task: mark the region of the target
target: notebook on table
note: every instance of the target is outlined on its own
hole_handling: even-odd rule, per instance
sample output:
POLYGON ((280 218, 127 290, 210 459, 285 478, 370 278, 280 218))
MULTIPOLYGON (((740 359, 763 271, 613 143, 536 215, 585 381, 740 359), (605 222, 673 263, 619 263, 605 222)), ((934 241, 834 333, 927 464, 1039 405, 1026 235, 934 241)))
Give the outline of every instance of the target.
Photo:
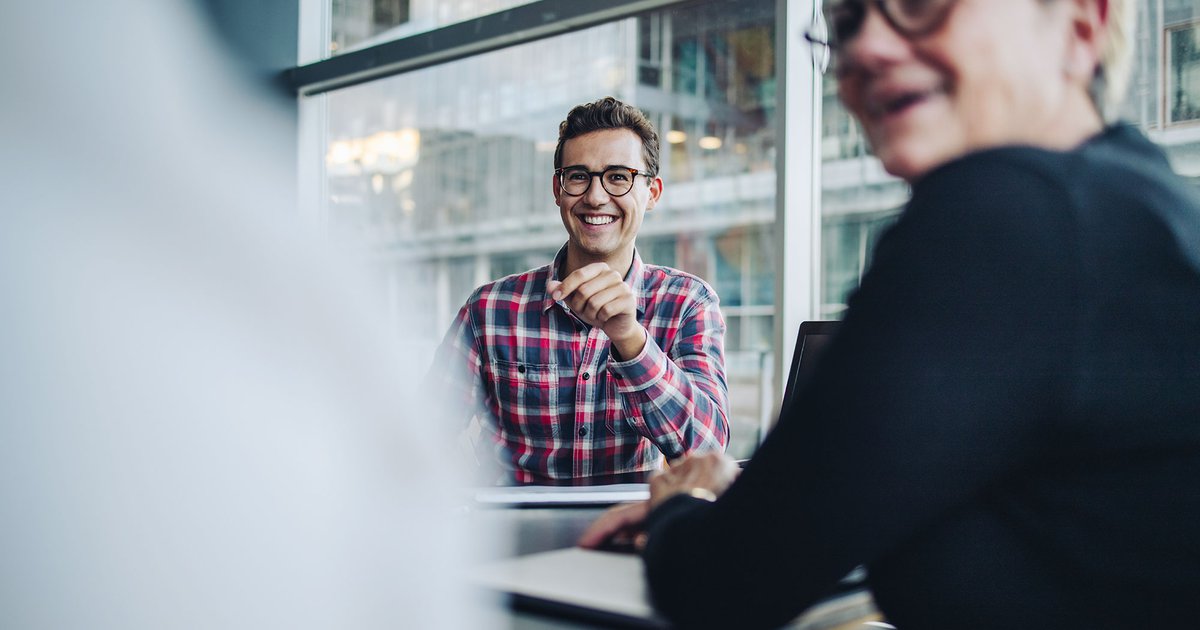
POLYGON ((475 505, 497 507, 587 507, 604 506, 647 499, 649 496, 648 483, 626 483, 590 486, 504 486, 477 488, 472 491, 475 505))

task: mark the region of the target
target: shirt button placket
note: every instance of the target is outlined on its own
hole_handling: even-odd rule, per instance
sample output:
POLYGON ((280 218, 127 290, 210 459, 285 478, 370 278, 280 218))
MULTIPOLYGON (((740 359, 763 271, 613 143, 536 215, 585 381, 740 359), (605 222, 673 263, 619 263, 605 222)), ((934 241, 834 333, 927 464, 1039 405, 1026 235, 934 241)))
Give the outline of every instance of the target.
MULTIPOLYGON (((588 432, 588 427, 585 425, 578 428, 577 435, 582 438, 587 436, 588 432)), ((590 380, 590 372, 584 371, 581 375, 582 381, 586 382, 590 380)), ((593 398, 589 395, 585 397, 588 399, 592 399, 593 398)))
POLYGON ((575 415, 577 424, 574 461, 577 474, 592 475, 591 441, 588 436, 592 432, 590 425, 597 421, 597 417, 602 418, 604 413, 603 407, 606 401, 598 398, 597 390, 598 384, 592 382, 592 377, 598 366, 597 355, 603 344, 601 340, 602 332, 600 328, 590 328, 584 341, 579 363, 579 370, 576 385, 576 401, 577 407, 575 415))

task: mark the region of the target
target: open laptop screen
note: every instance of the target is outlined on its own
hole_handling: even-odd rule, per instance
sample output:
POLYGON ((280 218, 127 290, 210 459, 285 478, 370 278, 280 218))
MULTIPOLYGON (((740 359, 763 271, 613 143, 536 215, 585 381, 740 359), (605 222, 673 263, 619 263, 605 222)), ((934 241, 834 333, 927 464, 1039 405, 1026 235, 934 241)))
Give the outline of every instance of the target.
POLYGON ((832 337, 841 322, 835 321, 807 321, 802 323, 799 330, 786 385, 783 403, 783 407, 787 407, 798 390, 800 385, 810 378, 820 355, 832 337))

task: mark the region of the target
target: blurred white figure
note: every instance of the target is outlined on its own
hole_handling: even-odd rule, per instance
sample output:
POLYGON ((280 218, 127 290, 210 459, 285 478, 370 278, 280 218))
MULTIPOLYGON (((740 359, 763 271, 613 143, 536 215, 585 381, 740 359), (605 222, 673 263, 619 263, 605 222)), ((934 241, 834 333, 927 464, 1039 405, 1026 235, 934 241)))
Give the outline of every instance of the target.
POLYGON ((424 420, 419 399, 404 392, 426 360, 408 361, 373 309, 357 275, 298 229, 287 172, 296 156, 277 153, 277 140, 295 132, 291 122, 225 64, 192 8, 179 0, 18 4, 6 9, 0 78, 5 95, 0 127, 0 421, 0 628, 474 628, 477 608, 456 586, 455 573, 474 545, 489 543, 452 509, 455 472, 446 465, 447 448, 424 420))

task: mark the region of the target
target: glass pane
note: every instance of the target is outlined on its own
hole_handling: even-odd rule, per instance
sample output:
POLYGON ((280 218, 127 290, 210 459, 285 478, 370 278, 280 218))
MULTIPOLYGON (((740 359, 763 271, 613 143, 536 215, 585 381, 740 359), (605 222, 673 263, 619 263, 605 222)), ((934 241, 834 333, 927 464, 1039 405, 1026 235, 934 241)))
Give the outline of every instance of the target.
POLYGON ((728 453, 731 457, 742 459, 751 456, 759 440, 760 426, 766 426, 774 419, 769 416, 774 412, 775 396, 771 393, 772 383, 762 380, 761 375, 768 372, 774 355, 770 350, 774 319, 773 315, 761 315, 739 314, 742 309, 735 309, 726 317, 729 330, 727 341, 745 349, 727 358, 728 379, 730 392, 731 415, 746 420, 731 424, 732 433, 728 453), (756 418, 757 423, 749 421, 756 418))
POLYGON ((884 172, 881 163, 872 155, 860 127, 841 104, 836 95, 836 82, 828 74, 823 81, 822 147, 822 257, 820 318, 825 319, 840 319, 849 294, 856 288, 868 264, 875 240, 898 216, 909 195, 908 185, 884 172))
POLYGON ((328 47, 329 56, 383 42, 417 34, 533 2, 535 0, 331 0, 331 36, 328 47))
POLYGON ((329 93, 326 161, 329 214, 338 226, 370 239, 383 267, 430 269, 433 300, 418 314, 428 320, 421 328, 444 331, 474 284, 548 263, 566 238, 551 192, 552 164, 558 125, 572 106, 610 95, 643 108, 658 128, 662 137, 663 198, 642 224, 638 248, 646 262, 669 265, 693 273, 719 289, 727 318, 742 317, 727 309, 742 304, 754 305, 753 322, 726 337, 729 377, 748 384, 733 394, 753 399, 733 401, 735 432, 756 445, 763 375, 761 361, 774 309, 775 97, 773 0, 691 6, 685 11, 663 11, 520 45, 329 93))
POLYGON ((1168 31, 1168 51, 1169 66, 1167 70, 1168 81, 1167 106, 1169 123, 1177 123, 1200 119, 1200 46, 1198 42, 1200 31, 1193 24, 1189 26, 1168 31))

